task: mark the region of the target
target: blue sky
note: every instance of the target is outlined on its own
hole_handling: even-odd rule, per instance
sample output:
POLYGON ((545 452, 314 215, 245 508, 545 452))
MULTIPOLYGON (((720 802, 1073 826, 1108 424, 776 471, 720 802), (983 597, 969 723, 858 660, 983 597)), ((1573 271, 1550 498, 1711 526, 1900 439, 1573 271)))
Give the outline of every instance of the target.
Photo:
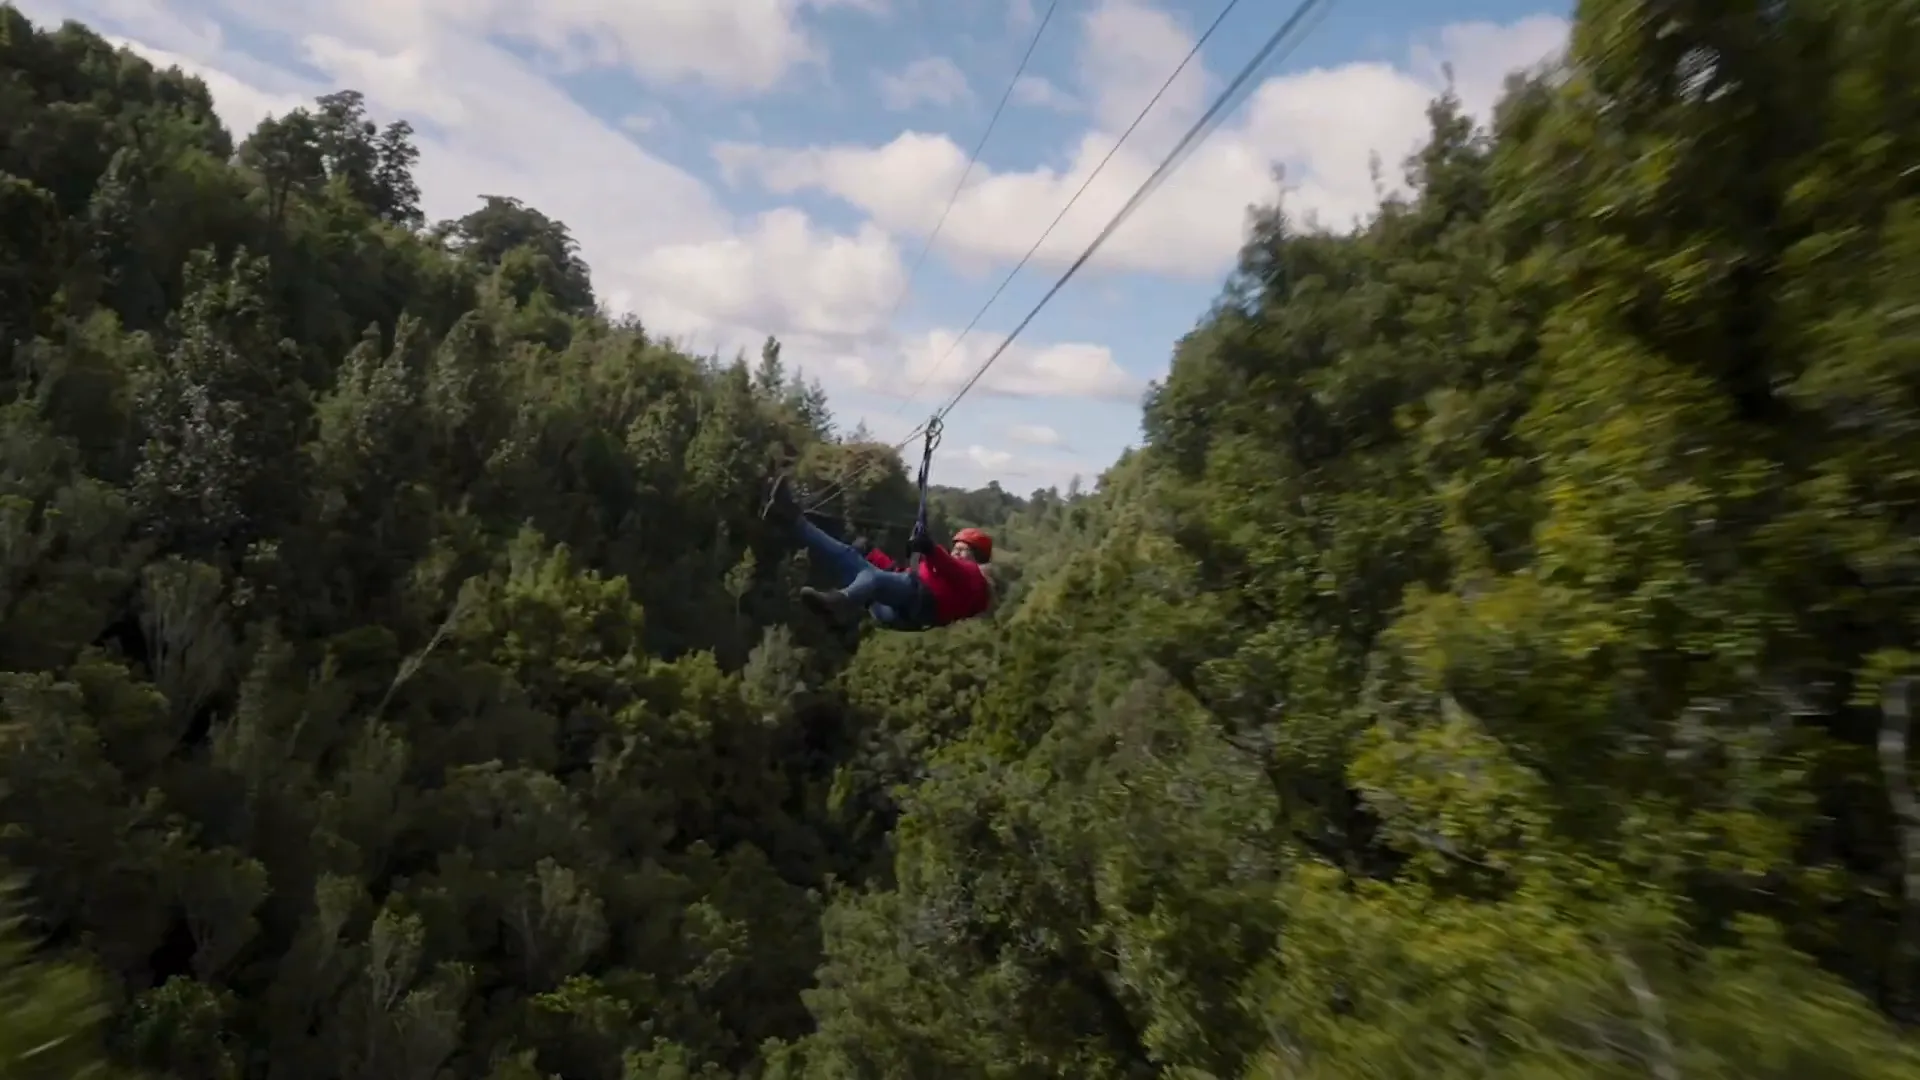
MULTIPOLYGON (((1019 277, 957 349, 953 340, 1221 8, 1226 0, 1062 0, 931 255, 904 293, 908 272, 1048 3, 1044 0, 353 0, 15 0, 37 22, 76 17, 154 58, 205 77, 225 120, 242 136, 261 118, 342 86, 363 91, 377 119, 409 118, 420 131, 422 184, 431 216, 464 214, 482 194, 515 195, 570 224, 606 300, 702 351, 754 351, 769 332, 828 389, 838 418, 897 440, 949 396, 1060 274, 1213 95, 1293 7, 1268 0, 1242 3, 1019 277)), ((1269 168, 1285 166, 1287 206, 1336 226, 1376 203, 1368 155, 1380 154, 1391 185, 1449 64, 1467 107, 1485 113, 1506 72, 1544 60, 1565 42, 1566 8, 1519 0, 1336 0, 1330 13, 1038 318, 951 416, 936 479, 969 486, 994 479, 1019 492, 1094 476, 1138 435, 1140 391, 1165 372, 1172 345, 1208 307, 1231 265, 1247 206, 1279 195, 1269 168)))

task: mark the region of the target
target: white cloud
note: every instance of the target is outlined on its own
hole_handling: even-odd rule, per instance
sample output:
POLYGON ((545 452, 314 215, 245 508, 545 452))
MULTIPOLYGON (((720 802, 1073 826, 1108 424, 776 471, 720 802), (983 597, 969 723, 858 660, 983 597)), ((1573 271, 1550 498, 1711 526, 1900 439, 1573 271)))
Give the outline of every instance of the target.
MULTIPOLYGON (((934 483, 974 490, 996 480, 1008 490, 1023 495, 1036 489, 1050 487, 1064 491, 1074 477, 1095 478, 1108 464, 1065 455, 1029 455, 979 443, 960 445, 953 426, 946 446, 936 452, 930 479, 934 483)), ((911 438, 913 425, 907 419, 885 412, 864 417, 873 440, 886 446, 908 442, 900 457, 910 476, 918 463, 918 441, 911 438)))
POLYGON ((640 136, 657 133, 669 128, 673 125, 673 116, 662 103, 651 102, 619 118, 619 128, 633 135, 640 136))
POLYGON ((174 10, 155 0, 7 0, 38 25, 49 29, 69 19, 83 22, 116 47, 130 48, 160 68, 177 67, 205 81, 220 117, 237 139, 245 139, 259 120, 311 102, 312 94, 305 84, 281 68, 228 50, 223 25, 203 13, 174 10), (229 62, 218 69, 207 65, 206 58, 223 54, 229 62))
POLYGON ((1070 458, 1026 456, 991 447, 976 444, 968 446, 964 455, 950 454, 936 459, 936 482, 966 488, 980 488, 996 480, 1009 492, 1025 495, 1036 489, 1051 487, 1063 492, 1075 477, 1088 478, 1097 476, 1105 467, 1070 458))
POLYGON ((992 449, 977 444, 967 447, 967 458, 983 470, 994 471, 1002 471, 1015 457, 1009 452, 992 449))
POLYGON ((722 332, 732 328, 828 340, 854 340, 876 335, 904 283, 904 268, 891 238, 870 223, 849 237, 820 230, 800 211, 784 207, 763 215, 744 233, 701 242, 664 245, 627 261, 625 279, 635 282, 637 306, 648 323, 665 322, 678 331, 722 332))
MULTIPOLYGON (((197 56, 222 47, 226 35, 219 23, 202 13, 170 11, 142 0, 100 0, 100 4, 112 13, 114 30, 155 49, 172 55, 197 56)), ((55 24, 71 18, 90 23, 92 17, 85 4, 59 0, 14 0, 14 5, 35 22, 55 24)), ((104 34, 109 27, 95 25, 93 29, 104 34)))
MULTIPOLYGON (((844 7, 876 13, 885 10, 884 0, 654 0, 561 0, 535 5, 519 0, 336 0, 316 9, 269 0, 216 0, 238 16, 298 34, 318 26, 364 40, 377 49, 394 50, 448 34, 483 40, 508 38, 535 47, 544 58, 570 70, 592 67, 621 67, 655 84, 696 84, 726 93, 764 93, 780 86, 795 70, 823 63, 827 52, 804 19, 809 11, 844 7)), ((142 3, 147 0, 102 0, 114 4, 142 3)))
MULTIPOLYGON (((483 194, 512 195, 571 225, 603 297, 616 307, 631 307, 660 332, 705 338, 726 349, 766 334, 822 337, 844 349, 847 337, 873 333, 903 274, 892 240, 872 225, 846 234, 820 229, 793 209, 739 222, 700 180, 638 146, 629 134, 591 114, 562 89, 443 11, 443 0, 381 0, 399 22, 426 31, 401 43, 394 27, 369 18, 374 0, 339 0, 312 14, 312 28, 293 21, 303 9, 225 0, 259 19, 253 31, 283 31, 320 78, 304 78, 293 65, 272 66, 229 48, 219 27, 169 38, 192 53, 162 51, 139 39, 127 42, 159 64, 176 64, 206 81, 224 120, 242 137, 266 114, 283 112, 342 85, 362 90, 375 117, 414 120, 422 156, 416 171, 429 217, 446 219, 471 211, 483 194)), ((77 17, 105 30, 196 25, 156 0, 52 0, 32 0, 34 19, 77 17), (147 13, 137 20, 119 18, 126 10, 147 13)), ((653 102, 633 116, 657 122, 665 116, 653 102)))
MULTIPOLYGON (((829 229, 793 207, 739 219, 702 180, 638 145, 635 129, 674 122, 647 96, 620 103, 628 119, 602 120, 549 77, 555 66, 624 65, 655 83, 693 83, 734 95, 770 89, 822 58, 810 16, 827 7, 883 12, 884 0, 566 0, 539 10, 504 0, 328 0, 312 8, 250 0, 148 0, 23 0, 36 22, 75 17, 205 79, 226 122, 242 137, 261 119, 346 85, 364 91, 376 119, 412 119, 423 156, 417 172, 430 217, 464 215, 485 193, 516 196, 571 225, 607 303, 637 311, 651 328, 725 355, 775 333, 794 363, 827 381, 847 422, 873 414, 842 406, 842 388, 936 397, 955 391, 1001 339, 980 333, 934 370, 955 339, 949 330, 898 339, 883 325, 903 280, 898 247, 930 228, 967 158, 944 134, 908 132, 887 144, 783 152, 752 145, 716 148, 724 172, 778 193, 827 190, 868 211, 869 224, 829 229), (499 43, 532 44, 542 68, 499 43)), ((1416 142, 1441 62, 1451 62, 1469 105, 1488 104, 1513 56, 1547 51, 1564 36, 1564 23, 1546 18, 1506 27, 1478 24, 1450 28, 1416 52, 1406 68, 1358 65, 1272 80, 1111 245, 1105 263, 1213 274, 1238 246, 1244 222, 1232 208, 1271 196, 1268 161, 1283 158, 1304 187, 1295 205, 1366 208, 1366 150, 1416 142)), ((1020 254, 1113 141, 1106 122, 1096 122, 1057 168, 977 174, 949 219, 940 249, 971 260, 1020 254)), ((1085 21, 1081 74, 1067 90, 1035 79, 1020 91, 1025 101, 1073 91, 1092 118, 1114 117, 1185 50, 1188 32, 1137 0, 1098 0, 1085 21)), ((995 395, 1133 402, 1142 387, 1097 343, 1034 343, 1007 349, 969 400, 995 395)), ((1074 255, 1171 139, 1171 127, 1122 152, 1041 257, 1074 255)), ((997 465, 999 476, 1094 473, 1096 463, 1014 456, 997 465)), ((1170 117, 1197 108, 1201 95, 1180 87, 1170 117)), ((948 463, 983 479, 972 455, 953 453, 948 463)), ((1044 445, 1008 429, 1006 445, 1044 445)))
MULTIPOLYGON (((1144 387, 1118 365, 1108 347, 1090 343, 1060 343, 1043 346, 1013 344, 999 356, 971 392, 1016 397, 1064 397, 1133 401, 1144 387)), ((956 334, 946 330, 932 330, 908 345, 902 375, 909 386, 918 385, 943 394, 958 391, 1004 341, 1005 336, 974 332, 955 346, 956 334)))
MULTIPOLYGON (((891 349, 871 338, 862 353, 842 352, 829 358, 821 375, 832 386, 882 395, 897 404, 916 403, 926 408, 961 389, 1006 337, 975 331, 955 348, 956 332, 937 328, 912 337, 891 349)), ((1106 346, 1081 341, 1038 345, 1016 343, 1007 348, 969 391, 970 396, 1089 400, 1130 404, 1136 402, 1145 384, 1121 368, 1106 346)))
POLYGON ((271 116, 283 115, 295 108, 312 105, 312 95, 300 93, 277 93, 259 88, 222 71, 202 68, 190 57, 145 45, 140 42, 120 37, 109 37, 109 41, 120 47, 130 48, 160 68, 176 67, 201 78, 213 100, 215 111, 237 141, 244 140, 261 121, 271 116))
POLYGON ((932 230, 944 201, 965 169, 968 154, 946 136, 906 131, 881 148, 828 148, 793 152, 772 150, 746 143, 716 143, 714 153, 723 175, 732 184, 752 180, 772 193, 786 195, 813 188, 830 191, 865 210, 882 225, 892 230, 923 234, 932 230), (939 197, 928 199, 928 192, 941 191, 939 197))
POLYGON ((1022 105, 1048 109, 1062 113, 1076 111, 1079 103, 1070 95, 1045 78, 1037 75, 1025 74, 1016 80, 1013 90, 1013 101, 1022 105))
POLYGON ((326 76, 311 90, 349 85, 363 91, 375 116, 405 116, 416 123, 421 157, 416 172, 428 216, 442 219, 465 214, 486 194, 513 195, 570 225, 603 293, 633 292, 632 262, 636 255, 664 246, 705 243, 731 236, 736 223, 700 180, 645 150, 500 47, 463 33, 440 33, 394 49, 372 40, 309 34, 300 39, 307 61, 326 76))
POLYGON ((1412 52, 1414 68, 1431 84, 1439 84, 1444 78, 1443 67, 1451 66, 1457 91, 1465 105, 1481 115, 1487 113, 1500 96, 1506 75, 1513 70, 1562 51, 1566 44, 1570 27, 1562 17, 1536 14, 1505 25, 1483 21, 1450 25, 1441 29, 1437 43, 1417 45, 1412 52))
POLYGON ((876 81, 884 104, 891 110, 903 111, 924 103, 939 106, 952 105, 969 99, 972 93, 966 76, 949 58, 935 56, 916 59, 898 72, 877 74, 876 81))
POLYGON ((1007 427, 1005 434, 1008 439, 1021 444, 1039 447, 1058 447, 1063 445, 1064 441, 1060 433, 1051 427, 1044 425, 1014 424, 1007 427))
MULTIPOLYGON (((1083 16, 1078 76, 1082 91, 1091 98, 1097 130, 1116 134, 1126 130, 1190 51, 1196 35, 1177 17, 1145 0, 1101 0, 1083 16)), ((1203 110, 1212 88, 1203 63, 1196 57, 1167 88, 1134 137, 1162 153, 1203 110)))
MULTIPOLYGON (((1096 266, 1211 278, 1230 266, 1245 233, 1242 209, 1274 198, 1273 164, 1286 167, 1288 208, 1345 227, 1378 205, 1370 161, 1375 153, 1391 165, 1416 147, 1426 131, 1425 107, 1444 87, 1440 64, 1451 63, 1464 106, 1486 116, 1507 72, 1537 63, 1563 47, 1569 26, 1558 16, 1537 16, 1506 25, 1481 23, 1450 26, 1402 67, 1381 63, 1354 63, 1268 78, 1224 127, 1214 133, 1106 244, 1096 266)), ((947 219, 940 243, 953 256, 1009 260, 1020 257, 1112 147, 1120 130, 1189 48, 1193 36, 1168 16, 1133 0, 1104 0, 1086 19, 1080 80, 1099 122, 1079 139, 1067 167, 998 172, 979 168, 947 219)), ((892 232, 925 235, 966 162, 965 152, 946 136, 909 132, 880 147, 838 145, 793 150, 735 143, 715 146, 716 158, 735 180, 752 179, 774 192, 824 191, 858 207, 892 232)), ((1196 66, 1175 83, 1150 121, 1121 149, 1035 257, 1056 266, 1075 259, 1172 146, 1183 118, 1200 110, 1208 85, 1196 66)), ((1388 168, 1388 189, 1399 187, 1398 170, 1388 168)))

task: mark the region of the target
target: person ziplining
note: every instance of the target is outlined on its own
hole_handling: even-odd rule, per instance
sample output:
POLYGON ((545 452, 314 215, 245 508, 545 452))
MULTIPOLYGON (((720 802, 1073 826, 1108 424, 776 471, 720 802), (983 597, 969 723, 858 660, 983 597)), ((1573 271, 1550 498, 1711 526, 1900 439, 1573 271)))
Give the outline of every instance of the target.
POLYGON ((944 627, 985 613, 992 606, 993 588, 982 567, 992 559, 993 541, 985 531, 967 527, 956 533, 950 550, 935 543, 927 527, 927 479, 932 451, 938 440, 938 423, 929 426, 918 482, 920 508, 907 544, 912 555, 906 570, 895 570, 893 560, 876 547, 843 543, 812 523, 794 496, 790 479, 784 475, 775 479, 765 515, 790 527, 815 560, 833 575, 840 587, 823 590, 804 586, 799 593, 802 602, 833 622, 852 621, 864 608, 886 630, 916 632, 944 627))
MULTIPOLYGON (((784 518, 798 533, 802 543, 840 579, 840 588, 828 590, 801 589, 801 598, 830 617, 845 617, 865 607, 886 628, 923 631, 983 614, 992 604, 992 588, 982 568, 992 557, 992 539, 975 528, 960 530, 950 551, 941 549, 927 533, 927 471, 941 424, 1037 316, 1151 194, 1182 163, 1270 57, 1304 37, 1295 33, 1309 17, 1322 13, 1332 0, 1300 0, 1299 5, 1208 107, 1071 264, 929 421, 919 479, 920 511, 908 545, 914 554, 907 572, 892 571, 886 554, 862 550, 833 538, 807 520, 785 476, 776 480, 763 516, 784 518)), ((1112 148, 962 332, 963 339, 1079 199, 1106 164, 1240 1, 1231 0, 1112 148)), ((965 173, 948 202, 948 211, 965 182, 965 173)), ((927 374, 944 365, 944 354, 927 374)))

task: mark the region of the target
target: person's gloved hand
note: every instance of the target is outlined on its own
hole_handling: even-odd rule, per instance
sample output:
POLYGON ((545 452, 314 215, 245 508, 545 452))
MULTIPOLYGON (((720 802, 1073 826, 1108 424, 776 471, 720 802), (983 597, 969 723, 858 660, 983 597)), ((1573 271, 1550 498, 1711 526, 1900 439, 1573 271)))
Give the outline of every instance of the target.
POLYGON ((937 547, 930 535, 923 530, 916 528, 909 537, 908 546, 912 552, 923 555, 933 550, 937 547))

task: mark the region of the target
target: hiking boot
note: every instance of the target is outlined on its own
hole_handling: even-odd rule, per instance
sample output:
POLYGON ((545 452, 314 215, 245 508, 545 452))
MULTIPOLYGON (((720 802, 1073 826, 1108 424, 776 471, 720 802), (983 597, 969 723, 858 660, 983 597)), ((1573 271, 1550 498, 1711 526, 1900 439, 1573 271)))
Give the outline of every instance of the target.
POLYGON ((837 623, 847 621, 852 606, 841 590, 820 590, 809 587, 802 587, 798 593, 801 601, 824 618, 837 623))

